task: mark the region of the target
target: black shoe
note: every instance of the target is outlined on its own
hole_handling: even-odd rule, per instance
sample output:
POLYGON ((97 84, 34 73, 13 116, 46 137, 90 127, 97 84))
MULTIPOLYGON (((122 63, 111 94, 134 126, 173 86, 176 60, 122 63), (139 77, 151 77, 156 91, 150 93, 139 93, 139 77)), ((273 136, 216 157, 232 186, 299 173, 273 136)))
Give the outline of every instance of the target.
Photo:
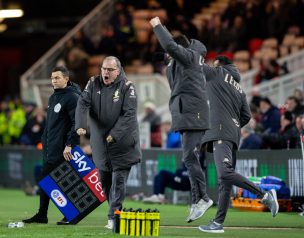
POLYGON ((71 225, 73 224, 69 222, 65 216, 62 220, 57 222, 57 225, 71 225))
POLYGON ((28 219, 24 219, 23 222, 26 223, 38 223, 47 224, 48 222, 48 218, 46 216, 42 216, 37 213, 38 214, 36 214, 32 217, 28 219))

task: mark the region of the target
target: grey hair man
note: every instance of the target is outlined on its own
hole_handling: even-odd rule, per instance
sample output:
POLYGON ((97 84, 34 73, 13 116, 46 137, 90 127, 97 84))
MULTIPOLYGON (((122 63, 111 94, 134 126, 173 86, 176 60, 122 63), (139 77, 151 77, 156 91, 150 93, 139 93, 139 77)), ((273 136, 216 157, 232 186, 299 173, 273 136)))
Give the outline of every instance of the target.
POLYGON ((78 101, 76 112, 76 128, 78 135, 85 135, 89 126, 90 130, 90 141, 92 148, 92 153, 94 162, 99 171, 102 188, 107 198, 109 204, 108 221, 106 228, 113 229, 114 210, 121 210, 126 193, 126 183, 132 166, 140 162, 141 158, 141 152, 139 142, 139 130, 137 118, 137 97, 134 85, 129 80, 128 82, 118 57, 110 56, 104 59, 101 69, 101 75, 97 76, 91 77, 87 84, 78 101), (87 114, 89 114, 89 122, 87 122, 87 114))

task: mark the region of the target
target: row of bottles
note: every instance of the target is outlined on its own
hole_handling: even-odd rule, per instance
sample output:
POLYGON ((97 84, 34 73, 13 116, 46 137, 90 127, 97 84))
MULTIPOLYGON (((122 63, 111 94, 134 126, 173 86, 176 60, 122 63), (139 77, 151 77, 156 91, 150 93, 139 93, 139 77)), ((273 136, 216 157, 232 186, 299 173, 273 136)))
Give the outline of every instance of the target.
POLYGON ((154 210, 148 209, 145 211, 141 209, 134 210, 132 208, 128 209, 124 209, 121 211, 116 210, 115 215, 113 232, 118 233, 121 235, 138 236, 159 236, 160 220, 160 213, 158 210, 154 210))

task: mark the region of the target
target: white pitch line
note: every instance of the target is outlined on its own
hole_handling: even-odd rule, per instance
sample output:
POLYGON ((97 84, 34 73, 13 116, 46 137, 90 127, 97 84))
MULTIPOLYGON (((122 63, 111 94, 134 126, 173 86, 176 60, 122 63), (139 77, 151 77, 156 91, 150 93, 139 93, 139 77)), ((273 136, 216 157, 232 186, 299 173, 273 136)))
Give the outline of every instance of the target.
MULTIPOLYGON (((224 227, 224 229, 237 230, 304 230, 304 228, 299 228, 291 227, 293 228, 283 227, 224 227)), ((159 226, 162 228, 169 228, 186 229, 196 229, 199 227, 197 226, 159 226)))

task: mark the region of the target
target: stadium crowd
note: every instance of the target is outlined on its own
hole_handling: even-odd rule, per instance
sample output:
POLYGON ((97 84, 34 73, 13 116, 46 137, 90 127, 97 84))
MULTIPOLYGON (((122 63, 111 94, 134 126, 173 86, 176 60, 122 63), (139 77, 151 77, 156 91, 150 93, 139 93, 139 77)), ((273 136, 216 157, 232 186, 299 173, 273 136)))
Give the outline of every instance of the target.
POLYGON ((98 74, 100 63, 105 56, 110 54, 119 56, 126 66, 126 73, 142 73, 147 74, 155 72, 164 73, 163 64, 151 61, 154 53, 162 50, 154 35, 148 21, 153 16, 159 16, 173 34, 183 33, 190 38, 198 39, 205 44, 208 50, 207 59, 211 60, 220 53, 232 58, 242 73, 254 68, 258 70, 255 80, 255 84, 270 80, 284 74, 288 73, 288 65, 278 63, 277 59, 298 51, 304 48, 304 36, 303 15, 304 5, 302 1, 255 0, 245 1, 241 0, 219 1, 159 1, 155 0, 143 1, 125 1, 115 2, 115 13, 110 20, 110 24, 102 28, 98 35, 88 36, 80 31, 66 44, 65 49, 58 63, 66 65, 74 74, 75 81, 84 87, 88 76, 98 74))

